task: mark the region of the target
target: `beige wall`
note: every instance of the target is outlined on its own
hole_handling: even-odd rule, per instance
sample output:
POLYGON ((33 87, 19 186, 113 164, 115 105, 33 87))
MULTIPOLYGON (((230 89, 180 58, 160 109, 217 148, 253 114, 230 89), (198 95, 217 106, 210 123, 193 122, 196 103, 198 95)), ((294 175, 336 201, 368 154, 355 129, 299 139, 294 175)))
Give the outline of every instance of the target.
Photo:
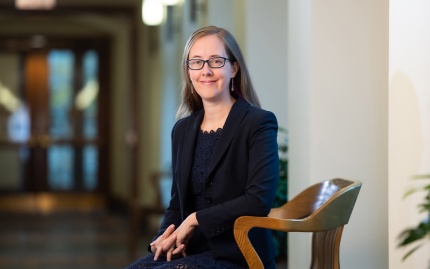
POLYGON ((274 112, 277 117, 279 127, 288 128, 287 123, 287 50, 288 45, 287 40, 287 1, 283 0, 273 0, 269 6, 265 1, 256 0, 248 0, 244 10, 246 20, 244 26, 246 53, 250 72, 258 95, 263 108, 274 112))
POLYGON ((412 182, 412 176, 420 174, 430 174, 430 81, 429 77, 430 63, 430 37, 428 32, 430 5, 429 1, 416 0, 410 1, 390 0, 390 64, 389 81, 390 85, 389 136, 389 206, 390 218, 389 235, 390 257, 389 264, 392 269, 410 268, 421 269, 427 269, 430 264, 430 243, 427 239, 427 244, 403 262, 402 257, 411 247, 404 249, 397 248, 398 236, 403 229, 415 227, 426 216, 417 212, 417 204, 424 202, 424 192, 404 198, 403 196, 408 189, 417 185, 412 182))

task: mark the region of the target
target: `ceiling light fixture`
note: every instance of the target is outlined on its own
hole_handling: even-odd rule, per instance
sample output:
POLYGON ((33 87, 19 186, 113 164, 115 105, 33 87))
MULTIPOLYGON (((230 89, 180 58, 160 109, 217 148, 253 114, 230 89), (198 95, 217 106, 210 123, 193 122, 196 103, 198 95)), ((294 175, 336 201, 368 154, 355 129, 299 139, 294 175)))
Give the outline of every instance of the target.
POLYGON ((161 0, 162 3, 167 6, 173 6, 177 5, 180 1, 181 0, 161 0))
POLYGON ((19 9, 32 10, 42 9, 45 10, 53 9, 56 5, 56 0, 15 0, 15 7, 19 9))
POLYGON ((159 25, 163 22, 164 14, 164 7, 160 0, 143 0, 142 3, 142 19, 145 24, 149 26, 155 26, 159 25))

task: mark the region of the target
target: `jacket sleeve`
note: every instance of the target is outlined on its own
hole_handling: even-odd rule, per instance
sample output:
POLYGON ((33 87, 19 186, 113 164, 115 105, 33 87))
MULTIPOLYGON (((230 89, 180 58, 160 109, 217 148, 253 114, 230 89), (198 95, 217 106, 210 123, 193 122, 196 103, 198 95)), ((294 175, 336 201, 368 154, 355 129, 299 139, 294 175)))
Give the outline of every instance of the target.
POLYGON ((175 167, 178 150, 177 146, 181 143, 179 143, 180 136, 182 132, 177 131, 180 120, 175 125, 172 130, 171 137, 172 141, 172 174, 173 178, 172 181, 171 194, 171 198, 168 206, 164 214, 164 216, 159 229, 156 235, 153 239, 154 240, 160 236, 171 224, 175 224, 175 227, 177 227, 181 224, 183 220, 181 216, 180 204, 178 190, 176 182, 175 174, 173 171, 175 171, 175 167))
POLYGON ((244 215, 267 216, 273 203, 279 178, 279 161, 277 141, 277 133, 278 127, 276 118, 274 114, 270 112, 265 111, 263 112, 251 114, 246 121, 240 124, 244 125, 239 127, 241 134, 236 137, 233 141, 222 165, 223 169, 233 171, 225 173, 229 178, 217 178, 216 180, 227 182, 222 186, 223 192, 231 195, 227 200, 215 204, 196 213, 200 228, 207 238, 211 238, 229 231, 231 232, 233 224, 236 218, 244 215), (240 190, 236 193, 232 194, 232 189, 240 190))

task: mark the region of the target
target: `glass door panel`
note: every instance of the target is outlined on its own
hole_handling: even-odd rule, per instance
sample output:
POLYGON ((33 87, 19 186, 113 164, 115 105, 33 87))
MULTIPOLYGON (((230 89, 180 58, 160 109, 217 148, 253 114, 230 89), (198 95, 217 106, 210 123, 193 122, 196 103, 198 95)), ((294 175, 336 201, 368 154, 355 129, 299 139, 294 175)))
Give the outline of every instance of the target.
POLYGON ((82 166, 83 188, 86 190, 93 190, 97 188, 97 183, 99 152, 98 148, 95 143, 99 134, 98 125, 98 106, 99 88, 98 73, 99 61, 97 53, 90 49, 83 54, 83 70, 82 74, 84 87, 79 93, 76 99, 76 105, 77 109, 82 111, 80 134, 84 143, 82 151, 82 166))
POLYGON ((51 144, 48 150, 48 185, 51 190, 70 190, 74 188, 74 150, 72 146, 68 145, 58 144, 57 141, 69 142, 73 135, 73 128, 70 116, 72 110, 74 86, 74 69, 75 61, 73 53, 68 50, 53 50, 48 53, 49 79, 49 96, 50 118, 49 137, 51 144))
POLYGON ((74 55, 71 51, 65 50, 53 50, 48 53, 49 77, 49 92, 50 100, 49 104, 50 108, 50 128, 49 133, 52 139, 70 139, 73 135, 73 128, 71 122, 71 116, 74 93, 74 66, 75 62, 74 55))
POLYGON ((57 145, 52 145, 48 150, 48 183, 50 190, 71 190, 75 188, 74 179, 74 151, 71 146, 57 145))
POLYGON ((82 134, 85 139, 95 139, 98 134, 97 126, 98 96, 99 89, 98 76, 98 57, 95 51, 89 51, 84 54, 83 61, 83 68, 84 84, 84 88, 81 94, 77 99, 77 107, 83 110, 83 132, 82 134))
POLYGON ((83 152, 83 175, 84 189, 87 190, 92 191, 90 190, 95 190, 97 186, 98 162, 98 149, 96 146, 92 145, 88 145, 84 147, 83 152))
POLYGON ((98 148, 93 144, 97 141, 98 130, 97 125, 98 83, 98 57, 95 51, 90 50, 76 55, 70 50, 53 50, 49 52, 50 80, 50 102, 51 120, 50 133, 51 145, 48 151, 49 158, 48 163, 48 175, 50 188, 54 190, 95 190, 97 186, 98 164, 98 148))

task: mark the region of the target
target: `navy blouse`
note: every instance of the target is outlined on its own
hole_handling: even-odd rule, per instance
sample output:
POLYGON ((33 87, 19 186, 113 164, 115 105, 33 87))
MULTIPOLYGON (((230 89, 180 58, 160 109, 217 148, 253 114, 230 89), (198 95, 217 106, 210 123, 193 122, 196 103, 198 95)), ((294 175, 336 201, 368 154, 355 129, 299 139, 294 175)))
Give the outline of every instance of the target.
POLYGON ((191 182, 189 190, 190 194, 190 212, 195 212, 199 210, 204 209, 206 204, 205 201, 204 192, 208 170, 214 152, 217 144, 222 132, 221 127, 215 131, 200 131, 198 135, 196 146, 192 171, 191 178, 191 182))

